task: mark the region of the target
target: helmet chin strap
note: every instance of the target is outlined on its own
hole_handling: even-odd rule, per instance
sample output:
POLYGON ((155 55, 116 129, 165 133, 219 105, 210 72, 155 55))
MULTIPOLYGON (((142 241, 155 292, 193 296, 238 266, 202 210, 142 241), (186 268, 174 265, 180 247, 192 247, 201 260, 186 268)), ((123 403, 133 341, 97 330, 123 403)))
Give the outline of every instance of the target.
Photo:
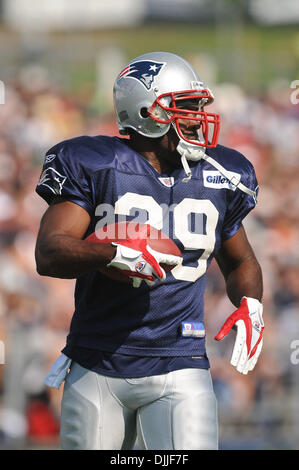
POLYGON ((181 162, 185 172, 187 176, 181 181, 187 182, 191 179, 192 173, 187 160, 198 161, 205 155, 205 147, 201 147, 197 145, 188 142, 182 139, 178 132, 177 127, 174 121, 172 124, 179 138, 179 142, 176 149, 181 156, 181 162))
POLYGON ((256 204, 257 201, 257 191, 258 187, 252 190, 244 185, 239 178, 234 175, 223 167, 220 163, 210 156, 205 153, 206 147, 195 145, 197 144, 192 144, 182 139, 179 135, 175 123, 174 127, 179 138, 179 142, 176 149, 181 156, 182 165, 187 176, 181 180, 186 183, 192 178, 192 173, 187 161, 187 160, 196 161, 203 159, 215 168, 234 186, 242 191, 248 195, 252 196, 256 204))
POLYGON ((181 160, 186 176, 182 181, 187 183, 191 179, 192 173, 187 160, 198 161, 205 156, 205 147, 200 147, 197 145, 189 143, 180 138, 179 142, 176 149, 181 156, 181 160))
POLYGON ((193 144, 187 142, 180 138, 179 142, 176 149, 181 156, 181 161, 186 174, 186 177, 181 181, 187 182, 191 179, 192 173, 187 161, 187 160, 198 161, 203 158, 206 161, 219 171, 231 184, 245 193, 253 197, 256 203, 257 197, 257 187, 254 191, 247 187, 234 175, 223 167, 220 163, 210 156, 205 153, 206 148, 193 144))

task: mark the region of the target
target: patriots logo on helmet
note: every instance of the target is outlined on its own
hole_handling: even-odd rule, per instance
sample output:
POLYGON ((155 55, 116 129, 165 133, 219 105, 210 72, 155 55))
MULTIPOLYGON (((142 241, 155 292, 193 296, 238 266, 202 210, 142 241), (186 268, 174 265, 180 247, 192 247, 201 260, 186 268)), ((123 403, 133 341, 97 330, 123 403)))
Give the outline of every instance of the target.
POLYGON ((119 75, 118 79, 126 77, 135 79, 141 82, 146 89, 150 90, 153 82, 155 78, 160 72, 162 68, 165 64, 165 62, 158 62, 154 61, 142 60, 143 61, 138 61, 130 64, 123 69, 119 75))

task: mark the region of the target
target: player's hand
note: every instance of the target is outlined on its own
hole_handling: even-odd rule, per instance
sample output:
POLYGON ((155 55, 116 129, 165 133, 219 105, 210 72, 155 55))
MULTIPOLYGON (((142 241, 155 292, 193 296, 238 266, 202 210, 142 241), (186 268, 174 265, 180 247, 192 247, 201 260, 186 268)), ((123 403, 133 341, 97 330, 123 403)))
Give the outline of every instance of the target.
POLYGON ((247 297, 243 297, 240 304, 240 307, 229 316, 218 333, 215 337, 216 340, 221 340, 224 338, 234 325, 236 325, 237 330, 235 342, 231 360, 231 364, 241 373, 246 374, 254 368, 261 351, 263 342, 263 338, 264 324, 262 316, 263 312, 263 305, 256 299, 247 297))
POLYGON ((166 273, 160 264, 166 264, 174 266, 178 265, 181 261, 181 258, 177 256, 157 252, 147 245, 146 240, 141 243, 142 251, 136 250, 123 244, 113 243, 117 248, 116 254, 112 260, 106 267, 114 267, 122 270, 122 272, 133 279, 133 287, 139 287, 143 280, 150 286, 154 284, 156 278, 162 281, 166 279, 166 273))

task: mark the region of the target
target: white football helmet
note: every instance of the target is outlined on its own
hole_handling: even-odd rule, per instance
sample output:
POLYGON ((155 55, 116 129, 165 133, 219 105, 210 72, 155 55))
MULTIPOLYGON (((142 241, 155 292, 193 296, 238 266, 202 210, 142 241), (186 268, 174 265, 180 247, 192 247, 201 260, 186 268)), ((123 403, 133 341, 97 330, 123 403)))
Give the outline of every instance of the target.
POLYGON ((213 102, 214 98, 212 93, 201 81, 197 73, 187 61, 175 54, 164 52, 153 52, 139 56, 128 63, 116 78, 113 91, 115 111, 120 134, 128 134, 130 128, 144 136, 152 138, 157 138, 166 134, 173 124, 180 139, 190 144, 203 147, 216 147, 219 133, 220 118, 218 114, 204 112, 204 106, 213 102), (199 128, 197 132, 198 138, 188 138, 183 132, 179 124, 185 120, 192 121, 199 128), (188 108, 188 102, 191 98, 198 104, 198 108, 188 108))

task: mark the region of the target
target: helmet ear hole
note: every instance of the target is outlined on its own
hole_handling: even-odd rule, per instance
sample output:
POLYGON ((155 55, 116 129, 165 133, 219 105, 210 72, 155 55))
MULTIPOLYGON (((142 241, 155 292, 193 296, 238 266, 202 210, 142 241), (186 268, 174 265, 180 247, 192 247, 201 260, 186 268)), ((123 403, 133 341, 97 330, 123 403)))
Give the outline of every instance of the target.
POLYGON ((140 116, 143 118, 148 118, 149 116, 148 111, 146 107, 142 107, 140 110, 140 116))

